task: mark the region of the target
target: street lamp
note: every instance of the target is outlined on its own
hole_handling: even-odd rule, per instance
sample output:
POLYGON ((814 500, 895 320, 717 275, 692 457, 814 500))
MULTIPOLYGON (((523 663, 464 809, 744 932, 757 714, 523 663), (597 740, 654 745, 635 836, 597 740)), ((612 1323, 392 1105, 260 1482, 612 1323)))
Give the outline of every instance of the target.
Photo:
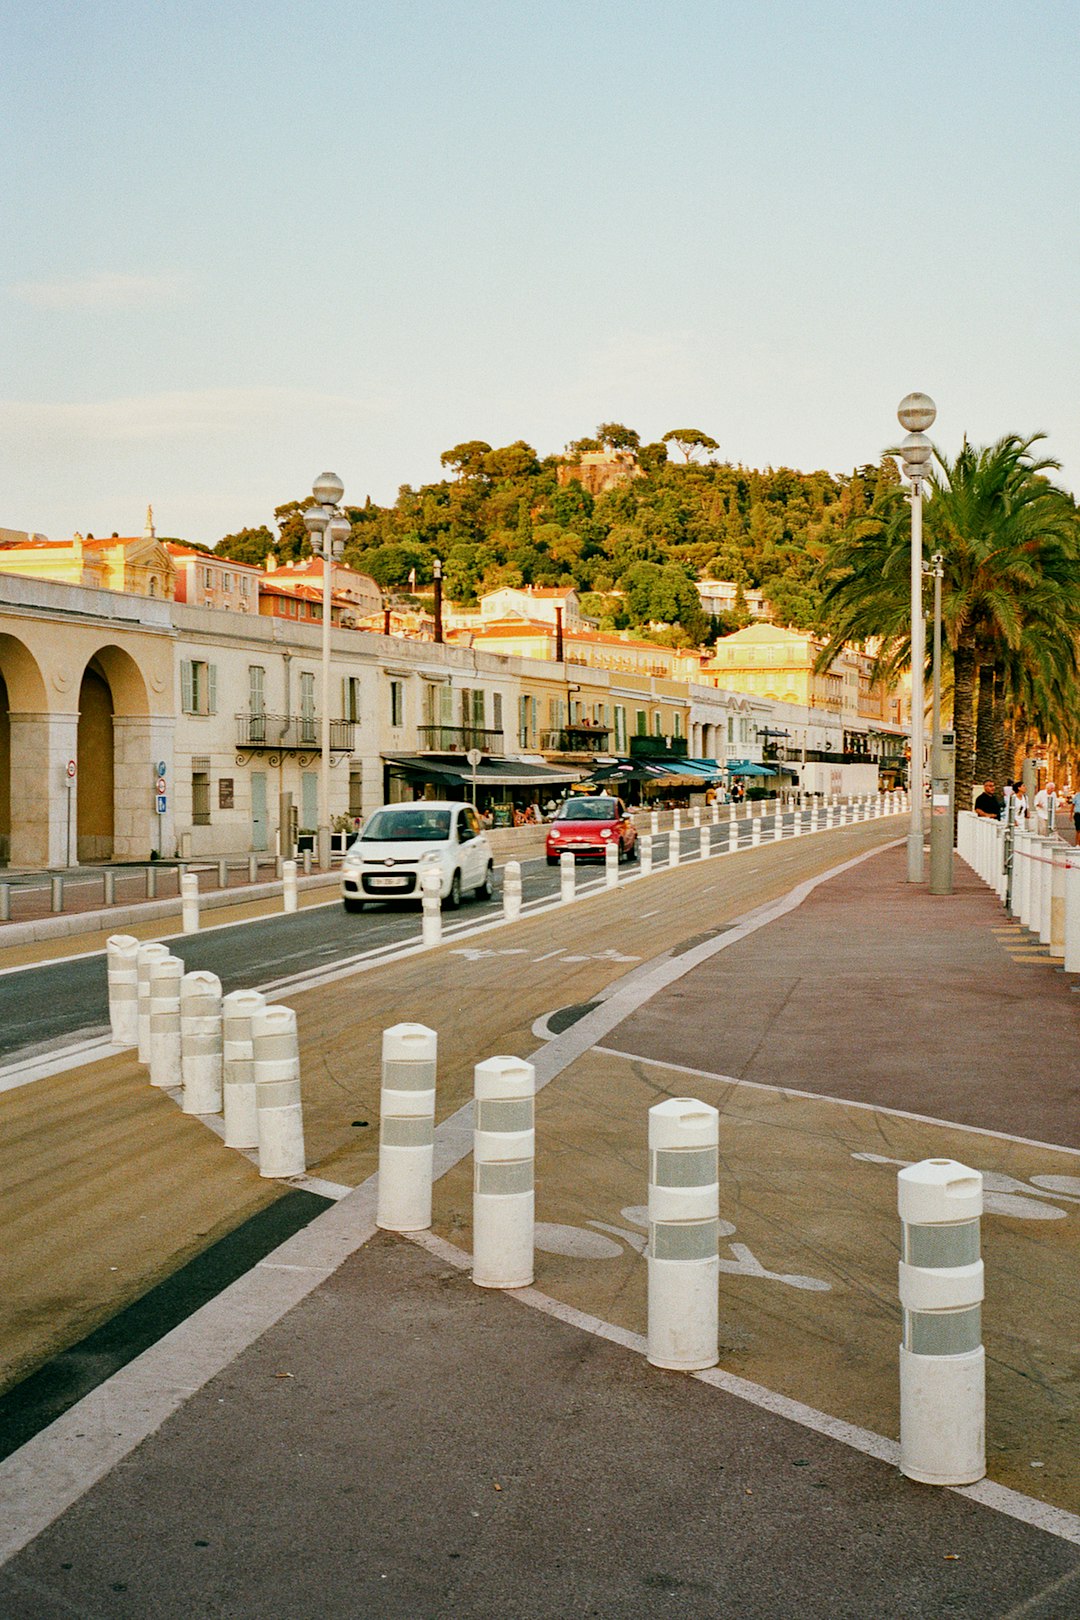
POLYGON ((321 766, 318 841, 318 862, 321 869, 329 869, 330 862, 330 666, 333 562, 340 557, 352 527, 339 506, 345 487, 335 474, 326 472, 315 481, 312 491, 316 504, 304 511, 303 518, 313 546, 322 556, 323 568, 321 766))
POLYGON ((952 894, 953 803, 953 747, 945 748, 941 724, 942 583, 944 576, 944 554, 936 551, 924 570, 934 581, 932 692, 932 734, 930 756, 931 797, 930 862, 930 894, 952 894))
POLYGON ((910 775, 911 821, 907 841, 907 878, 909 882, 921 882, 923 878, 924 762, 924 680, 925 634, 922 601, 922 486, 932 454, 932 445, 924 432, 936 419, 936 406, 926 394, 915 392, 904 397, 896 414, 907 435, 899 448, 903 456, 903 472, 911 484, 911 767, 910 775))

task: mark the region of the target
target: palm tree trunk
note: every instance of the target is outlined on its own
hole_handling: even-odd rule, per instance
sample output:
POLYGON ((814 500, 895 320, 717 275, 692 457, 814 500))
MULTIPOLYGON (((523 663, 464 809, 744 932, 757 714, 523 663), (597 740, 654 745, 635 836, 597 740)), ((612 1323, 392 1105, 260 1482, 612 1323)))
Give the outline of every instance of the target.
POLYGON ((981 783, 993 776, 995 672, 992 665, 983 662, 977 668, 975 674, 977 685, 976 714, 976 750, 974 768, 974 780, 981 783))
POLYGON ((956 737, 955 782, 955 803, 957 811, 969 809, 972 803, 972 788, 974 780, 975 742, 974 689, 976 671, 975 651, 970 642, 961 642, 955 649, 953 657, 954 679, 954 724, 956 737))
POLYGON ((993 748, 991 766, 992 777, 1000 792, 1005 780, 1013 780, 1013 759, 1015 751, 1012 734, 1012 726, 1004 699, 1004 683, 1000 669, 995 668, 994 685, 993 748))

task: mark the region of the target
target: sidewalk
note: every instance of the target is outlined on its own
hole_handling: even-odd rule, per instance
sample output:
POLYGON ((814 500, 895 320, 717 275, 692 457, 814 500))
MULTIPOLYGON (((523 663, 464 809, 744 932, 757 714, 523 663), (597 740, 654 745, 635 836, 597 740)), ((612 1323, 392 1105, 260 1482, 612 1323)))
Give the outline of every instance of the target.
MULTIPOLYGON (((686 918, 688 942, 629 969, 598 1001, 563 974, 563 1003, 586 1004, 540 1052, 537 1284, 515 1296, 476 1290, 460 1268, 470 1243, 471 1174, 457 1114, 440 1125, 434 1234, 420 1245, 373 1232, 370 1183, 359 1188, 0 1468, 0 1497, 21 1512, 57 1466, 92 1477, 97 1446, 128 1432, 143 1442, 0 1570, 0 1609, 15 1620, 83 1613, 163 1617, 448 1616, 756 1617, 1068 1620, 1080 1610, 1075 1341, 1080 1211, 1076 1007, 1070 980, 1022 940, 991 894, 958 862, 956 895, 935 899, 904 882, 902 847, 850 866, 753 931, 686 918), (949 1153, 989 1171, 986 1222, 990 1484, 961 1493, 914 1486, 895 1471, 896 1167, 910 1158, 949 1153), (691 1093, 722 1107, 722 1350, 716 1377, 659 1373, 641 1355, 645 1109, 662 1095, 691 1093)), ((751 851, 716 872, 757 871, 751 851)))

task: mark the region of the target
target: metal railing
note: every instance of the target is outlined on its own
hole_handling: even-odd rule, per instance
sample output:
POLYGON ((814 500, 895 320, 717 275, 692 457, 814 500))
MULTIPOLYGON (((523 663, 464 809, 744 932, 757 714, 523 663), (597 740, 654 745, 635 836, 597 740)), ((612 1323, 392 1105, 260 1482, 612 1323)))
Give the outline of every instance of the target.
POLYGON ((477 726, 450 726, 438 724, 430 724, 417 727, 418 749, 422 752, 451 753, 464 753, 475 748, 488 755, 501 755, 504 751, 504 734, 501 730, 477 726))
POLYGON ((542 731, 539 735, 540 752, 585 753, 598 750, 607 751, 612 728, 597 724, 581 724, 542 731))
MULTIPOLYGON (((236 714, 236 747, 274 752, 303 751, 320 748, 321 743, 321 721, 316 715, 297 715, 251 714, 236 714)), ((357 722, 345 720, 330 720, 330 747, 333 752, 352 752, 357 722)))

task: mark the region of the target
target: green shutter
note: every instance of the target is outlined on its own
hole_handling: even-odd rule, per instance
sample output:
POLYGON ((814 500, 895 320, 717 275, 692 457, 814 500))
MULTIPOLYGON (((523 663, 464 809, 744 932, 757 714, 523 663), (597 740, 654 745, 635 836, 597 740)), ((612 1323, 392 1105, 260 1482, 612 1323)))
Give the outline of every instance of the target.
POLYGON ((216 664, 207 664, 207 707, 206 712, 211 715, 216 714, 217 710, 216 693, 216 664))
POLYGON ((182 713, 193 713, 193 672, 191 660, 181 660, 181 703, 182 713))

